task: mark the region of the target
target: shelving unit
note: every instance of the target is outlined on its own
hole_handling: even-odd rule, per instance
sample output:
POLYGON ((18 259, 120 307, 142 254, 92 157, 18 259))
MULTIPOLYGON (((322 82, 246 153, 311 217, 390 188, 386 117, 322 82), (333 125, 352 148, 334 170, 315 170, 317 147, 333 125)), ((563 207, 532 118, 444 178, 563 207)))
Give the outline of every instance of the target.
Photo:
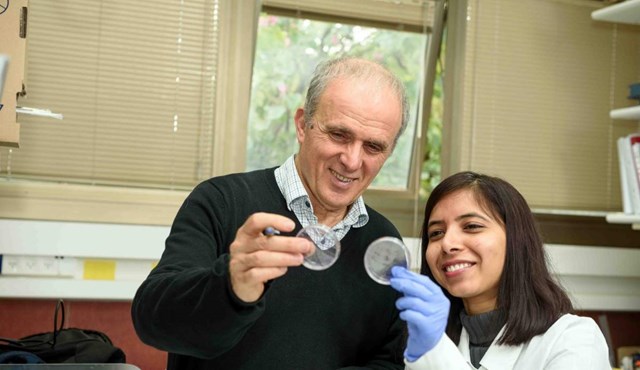
MULTIPOLYGON (((591 15, 593 20, 636 25, 640 25, 640 0, 629 0, 594 11, 591 15)), ((640 105, 631 107, 615 109, 609 112, 612 119, 637 120, 640 120, 640 105)))
POLYGON ((630 214, 620 212, 618 213, 610 213, 606 215, 607 222, 617 224, 631 224, 632 230, 640 230, 640 215, 630 214))
POLYGON ((610 112, 610 118, 615 119, 638 120, 640 120, 640 105, 631 107, 615 109, 610 112))
POLYGON ((604 21, 611 22, 629 24, 640 24, 640 0, 629 0, 612 5, 592 12, 592 19, 600 21, 604 21))
MULTIPOLYGON (((591 16, 593 20, 617 23, 623 24, 640 25, 640 0, 627 0, 592 12, 591 16)), ((621 213, 610 213, 606 215, 607 222, 618 224, 630 224, 633 230, 640 230, 640 215, 621 213)), ((640 105, 636 106, 615 109, 610 111, 610 118, 617 120, 640 120, 640 105)))

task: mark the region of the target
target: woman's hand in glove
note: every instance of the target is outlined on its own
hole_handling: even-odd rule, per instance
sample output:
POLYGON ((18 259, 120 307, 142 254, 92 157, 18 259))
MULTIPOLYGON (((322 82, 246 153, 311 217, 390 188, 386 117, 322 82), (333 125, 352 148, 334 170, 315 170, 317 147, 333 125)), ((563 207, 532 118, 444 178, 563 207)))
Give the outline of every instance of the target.
POLYGON ((403 267, 392 267, 390 283, 393 288, 404 295, 396 301, 396 305, 400 311, 400 318, 407 322, 409 335, 404 357, 412 363, 436 346, 444 333, 448 319, 450 303, 439 286, 426 276, 414 273, 403 267))

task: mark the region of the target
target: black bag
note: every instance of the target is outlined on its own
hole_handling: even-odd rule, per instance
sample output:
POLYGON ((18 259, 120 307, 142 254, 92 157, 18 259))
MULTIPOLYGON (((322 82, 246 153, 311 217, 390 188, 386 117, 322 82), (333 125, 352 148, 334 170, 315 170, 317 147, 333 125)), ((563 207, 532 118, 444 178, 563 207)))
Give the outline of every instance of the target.
POLYGON ((40 333, 17 339, 0 338, 0 357, 1 363, 27 363, 33 361, 32 355, 30 359, 28 354, 35 355, 45 363, 126 363, 125 353, 119 348, 115 347, 108 336, 101 332, 93 330, 74 328, 63 329, 65 320, 63 300, 59 300, 56 306, 54 320, 54 328, 53 332, 40 333), (57 324, 59 310, 62 314, 62 321, 59 328, 57 324))

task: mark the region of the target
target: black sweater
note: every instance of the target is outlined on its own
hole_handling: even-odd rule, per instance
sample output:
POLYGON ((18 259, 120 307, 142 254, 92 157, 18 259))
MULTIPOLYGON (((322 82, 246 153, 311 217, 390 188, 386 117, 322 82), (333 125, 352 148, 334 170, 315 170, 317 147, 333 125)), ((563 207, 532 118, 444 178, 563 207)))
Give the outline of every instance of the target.
POLYGON ((138 289, 132 305, 132 317, 137 334, 146 343, 169 353, 168 369, 222 369, 281 370, 358 368, 367 369, 403 369, 404 326, 395 307, 396 293, 392 288, 375 283, 366 273, 363 264, 363 256, 367 246, 381 236, 399 236, 398 230, 386 219, 368 206, 369 222, 362 228, 352 228, 342 240, 341 254, 337 262, 325 271, 313 271, 301 266, 288 269, 285 275, 270 282, 261 299, 255 303, 247 304, 237 299, 231 291, 228 275, 228 250, 237 230, 253 212, 266 212, 284 215, 297 222, 294 236, 301 227, 293 213, 289 210, 275 180, 273 169, 213 178, 198 185, 185 201, 175 219, 160 262, 138 289))

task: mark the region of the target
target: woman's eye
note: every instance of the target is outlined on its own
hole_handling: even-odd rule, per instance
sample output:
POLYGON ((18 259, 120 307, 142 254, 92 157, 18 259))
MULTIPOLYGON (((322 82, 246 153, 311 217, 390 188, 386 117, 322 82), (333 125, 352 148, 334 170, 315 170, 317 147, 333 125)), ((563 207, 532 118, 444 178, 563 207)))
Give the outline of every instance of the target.
POLYGON ((478 224, 469 224, 465 226, 465 229, 473 231, 478 230, 482 228, 483 228, 483 226, 478 224))
POLYGON ((433 230, 428 233, 428 237, 430 240, 434 240, 442 236, 443 235, 443 231, 441 230, 433 230))

